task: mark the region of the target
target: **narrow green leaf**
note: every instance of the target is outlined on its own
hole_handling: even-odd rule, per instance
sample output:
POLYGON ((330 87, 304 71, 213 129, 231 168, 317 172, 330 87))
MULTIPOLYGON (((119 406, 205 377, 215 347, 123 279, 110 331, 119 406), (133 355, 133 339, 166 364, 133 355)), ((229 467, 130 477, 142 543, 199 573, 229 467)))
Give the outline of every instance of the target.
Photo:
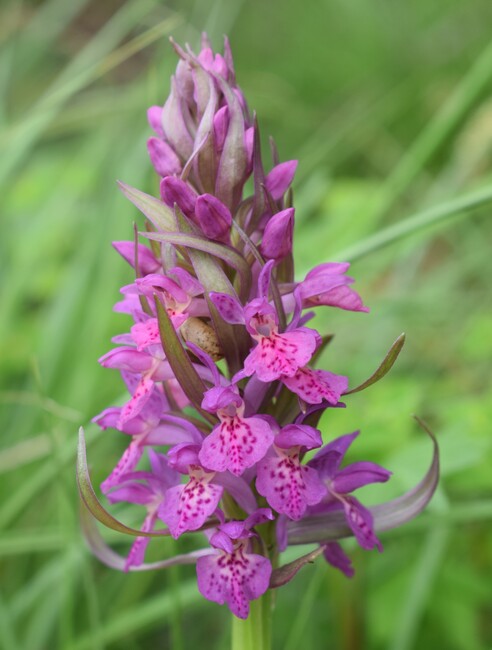
POLYGON ((318 547, 318 548, 283 566, 273 571, 270 580, 270 588, 277 588, 284 585, 290 581, 302 567, 309 563, 312 563, 317 557, 323 553, 323 547, 318 547))
POLYGON ((177 334, 169 316, 166 310, 162 305, 160 301, 156 298, 155 303, 161 341, 166 357, 181 387, 196 409, 211 423, 217 422, 211 415, 201 409, 201 404, 206 387, 194 367, 177 334))
POLYGON ((157 532, 143 532, 129 527, 123 524, 113 517, 102 505, 99 501, 94 491, 90 478, 87 462, 85 438, 82 426, 79 431, 79 437, 77 459, 77 482, 81 499, 84 505, 95 518, 107 527, 122 533, 129 535, 141 537, 159 537, 171 535, 168 530, 164 530, 157 532))
POLYGON ((118 185, 123 193, 149 220, 155 227, 164 231, 173 232, 177 230, 172 210, 161 201, 156 198, 126 184, 118 180, 118 185))
POLYGON ((405 340, 405 335, 403 332, 395 341, 389 350, 381 364, 373 374, 365 381, 357 387, 347 391, 342 395, 347 395, 361 391, 373 384, 376 383, 386 375, 393 366, 403 347, 405 340))

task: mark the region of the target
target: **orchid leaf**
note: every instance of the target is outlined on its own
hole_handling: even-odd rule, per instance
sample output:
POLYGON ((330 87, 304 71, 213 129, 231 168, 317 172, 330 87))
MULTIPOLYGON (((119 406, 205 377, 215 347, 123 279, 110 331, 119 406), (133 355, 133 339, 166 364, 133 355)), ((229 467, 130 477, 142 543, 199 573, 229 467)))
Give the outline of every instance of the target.
POLYGON ((195 407, 209 421, 215 423, 215 419, 209 414, 201 410, 201 404, 206 387, 194 367, 177 334, 169 316, 166 310, 157 298, 155 303, 161 341, 164 352, 177 380, 185 393, 195 407))
MULTIPOLYGON (((83 501, 80 516, 82 530, 86 541, 93 555, 97 557, 103 564, 117 570, 125 571, 126 558, 114 551, 104 540, 99 532, 94 518, 83 501)), ((144 563, 138 566, 130 566, 127 570, 137 572, 161 569, 180 564, 194 564, 200 556, 210 553, 210 549, 204 549, 202 550, 193 552, 186 554, 177 555, 166 560, 152 563, 144 563)))
POLYGON ((156 228, 166 231, 175 231, 176 229, 172 211, 168 206, 158 199, 120 181, 118 183, 119 187, 123 193, 149 220, 156 228))
POLYGON ((77 471, 76 471, 79 493, 84 506, 91 514, 96 519, 110 529, 132 536, 149 537, 159 537, 171 535, 168 530, 164 530, 156 532, 144 532, 134 529, 123 524, 113 517, 103 506, 98 499, 93 488, 88 470, 84 432, 82 426, 79 431, 79 437, 77 459, 77 471))
POLYGON ((270 580, 270 588, 277 588, 282 586, 289 582, 298 572, 302 567, 309 563, 312 563, 317 557, 323 553, 323 547, 321 546, 316 549, 285 565, 273 571, 270 580))
MULTIPOLYGON (((429 436, 433 444, 433 455, 430 467, 420 483, 402 496, 382 504, 369 508, 374 518, 374 527, 376 531, 385 531, 403 525, 418 515, 429 503, 437 486, 439 478, 439 451, 437 442, 434 435, 423 421, 414 416, 419 424, 429 436)), ((334 511, 325 514, 304 519, 298 522, 288 522, 288 543, 292 545, 310 543, 322 543, 354 535, 346 522, 344 513, 340 511, 334 511)))
POLYGON ((405 335, 403 332, 395 341, 389 350, 381 364, 373 374, 365 381, 357 387, 347 391, 342 395, 347 395, 362 391, 371 385, 376 383, 386 375, 395 363, 403 347, 405 340, 405 335))
POLYGON ((165 233, 160 233, 152 232, 148 233, 142 232, 141 235, 151 240, 169 243, 178 246, 182 246, 207 253, 211 256, 219 258, 228 264, 232 268, 237 271, 240 281, 241 288, 240 293, 243 300, 248 298, 251 285, 251 274, 250 269, 242 255, 235 250, 225 245, 214 242, 195 234, 179 232, 165 233))

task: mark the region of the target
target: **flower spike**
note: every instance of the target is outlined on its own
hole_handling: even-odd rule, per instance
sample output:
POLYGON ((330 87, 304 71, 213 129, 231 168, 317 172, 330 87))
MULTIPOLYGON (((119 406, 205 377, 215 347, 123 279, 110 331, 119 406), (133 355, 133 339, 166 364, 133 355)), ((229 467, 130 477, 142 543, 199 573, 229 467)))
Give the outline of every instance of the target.
POLYGON ((145 225, 132 241, 115 241, 112 246, 133 269, 114 309, 132 320, 125 332, 113 338, 116 347, 100 358, 101 366, 119 371, 129 394, 122 404, 106 409, 92 420, 105 432, 116 430, 127 438, 128 446, 100 487, 109 504, 125 502, 141 509, 140 527, 132 528, 114 518, 97 498, 88 473, 84 434, 80 432, 77 468, 84 532, 94 554, 108 565, 125 572, 158 569, 178 563, 195 563, 199 591, 207 600, 226 605, 237 618, 248 618, 251 601, 290 581, 302 567, 323 555, 327 563, 351 578, 355 570, 338 540, 351 535, 363 549, 383 548, 377 534, 419 514, 436 489, 439 471, 438 448, 432 433, 423 425, 435 445, 432 464, 422 482, 405 496, 369 509, 353 493, 364 485, 387 482, 392 472, 370 461, 344 462, 359 433, 345 434, 324 445, 319 422, 324 412, 347 406, 339 400, 376 383, 390 370, 403 346, 404 336, 398 337, 378 369, 363 383, 350 390, 348 377, 318 364, 332 335, 323 336, 309 324, 315 308, 326 306, 357 312, 369 311, 354 288, 347 262, 327 262, 314 267, 301 281, 295 281, 292 187, 298 161, 282 161, 271 138, 271 166, 263 162, 259 126, 237 82, 230 45, 225 38, 223 55, 215 52, 205 33, 197 53, 170 40, 179 60, 164 105, 150 107, 147 116, 151 132, 146 147, 161 190, 155 197, 120 182, 122 193, 144 214, 145 225), (207 547, 148 565, 144 560, 150 538, 168 536, 178 539, 195 534, 205 538, 207 547), (134 539, 126 559, 112 551, 99 536, 94 520, 134 539), (279 554, 289 545, 313 543, 318 546, 284 566, 278 566, 279 554))

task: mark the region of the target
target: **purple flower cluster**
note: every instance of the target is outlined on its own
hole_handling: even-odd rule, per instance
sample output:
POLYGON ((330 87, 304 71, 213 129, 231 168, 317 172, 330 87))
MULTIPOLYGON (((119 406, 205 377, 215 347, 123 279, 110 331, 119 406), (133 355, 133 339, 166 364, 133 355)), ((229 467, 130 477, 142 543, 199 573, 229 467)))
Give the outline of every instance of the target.
MULTIPOLYGON (((382 548, 374 530, 373 514, 351 494, 367 484, 387 481, 391 473, 370 461, 343 465, 345 454, 359 432, 342 436, 325 445, 316 426, 324 410, 341 405, 340 397, 348 391, 348 378, 314 366, 327 341, 308 324, 316 307, 323 306, 361 312, 367 311, 347 275, 348 263, 326 263, 316 267, 301 281, 295 281, 292 254, 294 216, 291 187, 297 161, 280 162, 274 147, 271 171, 264 172, 257 124, 236 81, 229 45, 225 40, 224 55, 214 54, 205 37, 199 54, 174 46, 180 58, 166 104, 149 108, 148 118, 155 135, 147 141, 151 162, 161 179, 159 199, 123 185, 123 192, 145 213, 148 246, 133 241, 113 243, 115 248, 135 270, 135 281, 122 288, 123 299, 114 308, 134 319, 129 332, 114 338, 118 346, 99 359, 104 367, 119 370, 131 396, 123 406, 108 408, 93 420, 103 429, 114 428, 128 436, 129 446, 101 487, 110 503, 127 502, 144 506, 146 513, 140 532, 123 566, 129 571, 141 567, 152 531, 159 521, 174 538, 198 530, 208 539, 208 548, 195 555, 198 587, 205 598, 224 604, 239 618, 248 617, 249 603, 275 584, 272 572, 289 540, 289 522, 318 521, 333 512, 343 515, 347 529, 363 549, 382 548)), ((349 559, 336 541, 329 537, 320 544, 326 560, 349 576, 354 573, 349 559)))

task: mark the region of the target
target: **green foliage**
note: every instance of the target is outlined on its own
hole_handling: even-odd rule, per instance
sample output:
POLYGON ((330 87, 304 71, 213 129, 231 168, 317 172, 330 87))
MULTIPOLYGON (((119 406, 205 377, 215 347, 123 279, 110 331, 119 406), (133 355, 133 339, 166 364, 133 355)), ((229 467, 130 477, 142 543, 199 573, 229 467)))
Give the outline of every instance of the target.
MULTIPOLYGON (((373 503, 398 495, 421 479, 430 461, 429 445, 408 415, 415 412, 427 420, 438 437, 442 452, 442 482, 427 512, 404 528, 383 534, 384 555, 354 552, 357 576, 349 582, 319 562, 304 567, 290 584, 275 591, 274 646, 288 648, 485 650, 491 647, 492 475, 490 364, 491 191, 492 103, 491 5, 487 0, 335 1, 303 6, 296 0, 182 0, 46 1, 4 2, 0 9, 0 179, 2 202, 0 248, 0 529, 0 645, 8 650, 64 649, 227 648, 230 633, 227 613, 199 598, 192 566, 129 576, 105 568, 92 558, 81 540, 74 473, 77 428, 120 396, 119 378, 98 367, 96 359, 110 348, 110 337, 125 330, 125 317, 110 312, 121 285, 131 280, 128 268, 110 247, 111 240, 132 238, 132 220, 142 223, 136 209, 117 191, 116 178, 152 194, 158 185, 146 157, 146 107, 164 100, 175 59, 165 35, 197 45, 201 29, 207 29, 217 47, 223 32, 230 34, 239 80, 259 118, 263 137, 274 134, 283 159, 301 159, 296 183, 297 265, 299 276, 314 264, 348 255, 354 262, 351 272, 372 314, 320 312, 320 329, 337 334, 322 356, 324 368, 348 374, 353 387, 374 373, 394 338, 405 330, 408 342, 389 375, 366 392, 347 396, 347 410, 338 409, 321 421, 326 440, 361 427, 357 453, 374 457, 396 473, 390 484, 368 488, 365 497, 373 503)), ((94 484, 108 473, 125 442, 115 434, 104 435, 89 426, 87 436, 94 484)), ((148 561, 161 560, 192 546, 161 539, 152 541, 148 561)), ((105 537, 123 553, 128 542, 112 532, 105 537)), ((129 525, 140 525, 133 509, 117 512, 129 525)))

